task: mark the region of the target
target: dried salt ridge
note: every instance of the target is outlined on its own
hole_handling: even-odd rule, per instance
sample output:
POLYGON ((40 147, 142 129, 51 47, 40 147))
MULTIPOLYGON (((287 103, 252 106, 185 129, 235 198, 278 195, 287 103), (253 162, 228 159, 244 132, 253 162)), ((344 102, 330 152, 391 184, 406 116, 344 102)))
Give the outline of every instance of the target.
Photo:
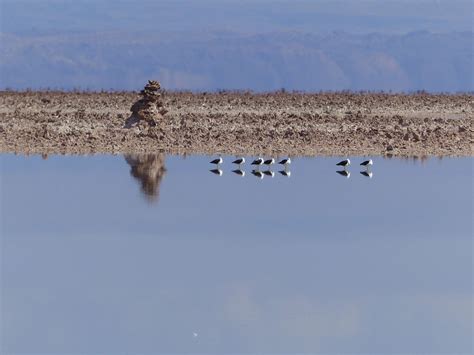
POLYGON ((145 122, 152 127, 157 126, 158 122, 160 122, 167 111, 163 106, 161 95, 159 91, 161 87, 159 81, 149 80, 148 83, 140 93, 142 98, 133 104, 130 110, 132 113, 125 123, 125 128, 131 128, 138 125, 141 122, 145 122))
POLYGON ((262 93, 232 92, 210 93, 168 92, 160 97, 150 93, 159 86, 152 85, 153 90, 144 89, 140 100, 147 100, 136 105, 135 116, 140 117, 132 129, 124 128, 124 122, 130 114, 130 107, 137 101, 137 93, 131 92, 94 93, 56 92, 26 92, 0 91, 0 151, 33 154, 145 153, 206 154, 269 156, 311 156, 326 155, 353 156, 357 155, 410 156, 472 156, 473 138, 474 94, 424 94, 344 93, 262 93), (160 110, 164 107, 170 111, 164 117, 160 110), (153 107, 148 104, 154 100, 161 102, 153 107), (155 125, 146 122, 151 116, 155 125))

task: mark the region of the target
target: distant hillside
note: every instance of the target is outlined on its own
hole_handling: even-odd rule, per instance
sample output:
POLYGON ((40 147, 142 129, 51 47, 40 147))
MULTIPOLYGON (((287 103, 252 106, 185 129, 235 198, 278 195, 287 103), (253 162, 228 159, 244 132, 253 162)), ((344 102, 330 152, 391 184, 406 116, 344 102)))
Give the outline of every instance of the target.
POLYGON ((324 90, 365 90, 406 91, 423 90, 439 92, 473 91, 473 52, 474 34, 470 32, 436 34, 428 32, 415 32, 407 34, 366 34, 354 35, 338 32, 322 35, 298 32, 276 32, 263 34, 247 35, 229 32, 159 33, 148 32, 132 34, 113 31, 108 33, 90 34, 39 35, 21 35, 2 34, 0 38, 0 88, 23 89, 27 88, 94 89, 139 89, 148 78, 159 78, 167 89, 211 90, 224 89, 248 89, 263 91, 280 89, 313 91, 324 90))

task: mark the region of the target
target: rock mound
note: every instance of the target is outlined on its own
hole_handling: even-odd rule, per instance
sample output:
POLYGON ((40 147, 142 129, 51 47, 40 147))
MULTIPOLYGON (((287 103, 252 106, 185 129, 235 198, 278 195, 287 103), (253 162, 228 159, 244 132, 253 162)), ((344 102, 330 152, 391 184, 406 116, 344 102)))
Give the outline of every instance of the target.
POLYGON ((163 106, 163 102, 159 91, 161 87, 159 82, 154 80, 149 80, 147 84, 139 94, 143 97, 135 102, 132 106, 130 110, 132 113, 125 123, 125 128, 130 128, 142 122, 146 122, 150 126, 156 126, 167 112, 167 111, 163 106))

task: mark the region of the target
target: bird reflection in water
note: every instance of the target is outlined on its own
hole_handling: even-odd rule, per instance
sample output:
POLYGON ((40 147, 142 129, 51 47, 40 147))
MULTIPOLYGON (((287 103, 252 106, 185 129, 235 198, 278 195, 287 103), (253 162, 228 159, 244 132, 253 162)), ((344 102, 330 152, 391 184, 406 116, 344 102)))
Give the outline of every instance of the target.
POLYGON ((166 172, 165 163, 165 153, 160 153, 158 154, 128 154, 124 155, 125 161, 131 166, 130 174, 141 183, 141 190, 146 199, 150 202, 157 202, 159 198, 160 184, 166 172))
POLYGON ((258 178, 260 179, 264 179, 263 178, 265 175, 260 171, 256 169, 254 170, 252 170, 252 174, 258 178))
POLYGON ((360 174, 369 178, 372 178, 373 174, 371 171, 367 170, 368 171, 360 171, 360 174))
POLYGON ((291 171, 287 170, 280 170, 279 173, 284 176, 287 177, 291 177, 291 171))
POLYGON ((215 169, 211 169, 210 172, 216 175, 221 176, 223 175, 223 170, 217 168, 215 169))
POLYGON ((347 178, 351 177, 350 176, 350 172, 346 170, 337 170, 339 171, 335 171, 342 176, 343 176, 347 178))
POLYGON ((245 171, 244 171, 240 169, 235 169, 237 170, 232 170, 232 172, 240 176, 245 177, 245 171))

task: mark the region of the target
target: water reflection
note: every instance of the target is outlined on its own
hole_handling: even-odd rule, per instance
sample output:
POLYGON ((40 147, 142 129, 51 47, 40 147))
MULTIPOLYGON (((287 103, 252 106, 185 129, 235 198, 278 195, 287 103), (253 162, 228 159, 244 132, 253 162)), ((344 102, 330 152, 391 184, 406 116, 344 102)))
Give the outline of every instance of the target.
POLYGON ((373 174, 371 171, 367 170, 368 171, 360 171, 360 174, 369 178, 372 178, 373 174))
POLYGON ((244 171, 240 169, 235 169, 237 170, 232 170, 232 172, 240 176, 244 177, 245 175, 245 171, 244 171))
POLYGON ((286 177, 290 177, 291 175, 291 171, 287 170, 283 170, 279 171, 280 174, 286 177))
POLYGON ((346 170, 339 170, 335 172, 339 174, 342 176, 347 177, 345 178, 350 178, 350 172, 346 170))
POLYGON ((217 169, 211 169, 210 172, 216 175, 221 176, 223 175, 223 170, 219 169, 215 168, 217 169))
POLYGON ((125 160, 131 166, 130 174, 141 183, 141 191, 148 201, 153 202, 157 202, 159 198, 160 186, 162 180, 166 172, 165 163, 165 158, 166 156, 163 152, 158 154, 132 154, 124 155, 125 160))
POLYGON ((223 178, 208 174, 209 157, 166 156, 165 194, 159 181, 163 182, 165 156, 126 156, 133 180, 121 156, 65 157, 53 155, 48 159, 7 156, 2 161, 2 182, 1 285, 2 354, 120 353, 388 353, 472 353, 472 196, 472 158, 432 160, 421 166, 394 159, 377 161, 377 179, 353 176, 350 182, 334 175, 334 158, 295 159, 296 173, 290 181, 283 175, 261 183, 251 176, 244 180, 232 175, 228 161, 223 178), (148 185, 150 179, 161 192, 159 204, 149 205, 139 194, 137 180, 148 185))
POLYGON ((252 170, 252 174, 258 178, 263 179, 264 175, 265 176, 261 171, 257 170, 252 170))

